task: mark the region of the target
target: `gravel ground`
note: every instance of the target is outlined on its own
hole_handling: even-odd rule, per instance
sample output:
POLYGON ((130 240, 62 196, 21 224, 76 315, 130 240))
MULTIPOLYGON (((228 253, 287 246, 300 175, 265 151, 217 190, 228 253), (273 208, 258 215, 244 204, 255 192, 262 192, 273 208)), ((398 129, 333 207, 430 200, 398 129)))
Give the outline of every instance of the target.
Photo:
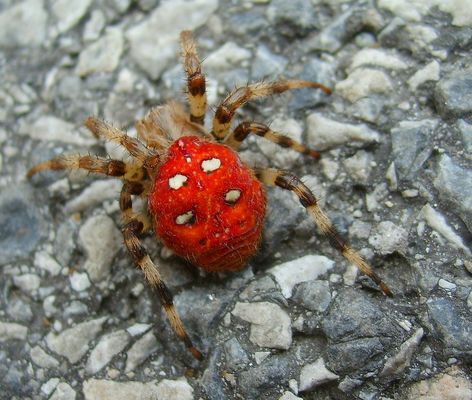
POLYGON ((472 257, 472 15, 469 0, 380 0, 374 1, 308 0, 218 0, 176 1, 140 0, 0 0, 0 305, 0 398, 5 399, 149 399, 472 399, 472 257), (148 290, 122 244, 118 200, 120 182, 83 174, 43 173, 28 182, 24 174, 33 164, 65 152, 125 156, 116 146, 99 142, 81 126, 88 114, 101 116, 134 134, 133 123, 151 107, 170 99, 183 100, 183 76, 177 39, 181 29, 194 29, 204 63, 212 109, 227 91, 250 81, 280 77, 314 79, 335 89, 331 96, 305 89, 249 104, 238 116, 271 123, 272 127, 323 151, 319 162, 252 137, 240 152, 249 163, 291 169, 312 188, 339 229, 372 264, 395 293, 387 299, 371 281, 360 275, 320 236, 292 193, 270 189, 266 229, 260 252, 245 271, 225 276, 205 275, 183 263, 150 236, 144 241, 175 296, 175 303, 191 336, 206 355, 204 362, 194 361, 172 332, 158 302, 148 290))

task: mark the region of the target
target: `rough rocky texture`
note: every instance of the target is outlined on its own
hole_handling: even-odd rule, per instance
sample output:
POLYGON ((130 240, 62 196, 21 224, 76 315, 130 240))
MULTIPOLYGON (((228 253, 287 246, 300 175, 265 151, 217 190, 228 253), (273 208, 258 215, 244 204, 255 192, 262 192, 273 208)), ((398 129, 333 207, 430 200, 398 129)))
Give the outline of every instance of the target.
POLYGON ((471 399, 472 227, 472 121, 471 72, 472 14, 469 0, 288 1, 172 0, 8 0, 0 2, 0 296, 0 397, 11 399, 273 399, 471 399), (34 164, 63 153, 93 154, 128 157, 118 146, 101 142, 81 126, 88 114, 103 117, 135 136, 133 122, 155 105, 172 99, 185 101, 177 36, 182 29, 194 29, 208 84, 209 103, 213 109, 228 91, 255 79, 297 78, 316 80, 334 89, 331 97, 318 90, 302 90, 255 101, 237 112, 237 121, 256 120, 324 152, 320 162, 252 136, 240 148, 244 160, 253 165, 286 168, 301 176, 339 229, 393 290, 394 298, 383 297, 376 284, 358 272, 320 235, 294 194, 275 188, 268 189, 268 213, 261 248, 246 270, 223 276, 200 274, 164 249, 151 235, 143 241, 171 289, 178 310, 193 341, 205 354, 204 362, 196 362, 174 335, 155 295, 149 290, 123 247, 118 198, 122 183, 93 175, 46 172, 27 182, 25 172, 34 164))

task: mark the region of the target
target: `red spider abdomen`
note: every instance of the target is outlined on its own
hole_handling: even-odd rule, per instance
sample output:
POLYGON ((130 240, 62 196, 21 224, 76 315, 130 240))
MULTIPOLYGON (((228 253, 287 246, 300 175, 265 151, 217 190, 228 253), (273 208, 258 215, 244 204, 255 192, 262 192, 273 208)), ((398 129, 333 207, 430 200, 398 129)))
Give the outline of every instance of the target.
POLYGON ((243 163, 236 152, 224 145, 208 141, 196 136, 183 136, 170 145, 164 161, 157 172, 152 190, 149 196, 149 208, 154 220, 155 232, 170 249, 193 264, 208 271, 221 271, 236 270, 244 267, 250 257, 255 253, 260 242, 266 207, 266 196, 263 186, 255 177, 251 169, 243 163))

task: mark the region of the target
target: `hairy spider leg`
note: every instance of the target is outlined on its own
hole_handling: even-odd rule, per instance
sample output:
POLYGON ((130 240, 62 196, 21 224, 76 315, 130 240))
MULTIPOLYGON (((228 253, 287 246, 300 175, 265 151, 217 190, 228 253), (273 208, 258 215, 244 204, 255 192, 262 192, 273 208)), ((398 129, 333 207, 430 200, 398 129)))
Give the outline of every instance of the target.
POLYGON ((312 157, 318 159, 320 158, 320 153, 286 136, 272 130, 266 125, 260 123, 248 121, 244 121, 238 125, 225 141, 225 144, 231 147, 237 152, 241 144, 246 138, 251 133, 264 138, 284 148, 290 148, 298 152, 312 157))
POLYGON ((321 209, 316 198, 309 188, 300 181, 300 179, 290 172, 269 168, 265 169, 255 169, 256 175, 262 182, 270 186, 276 186, 294 192, 298 197, 301 203, 307 210, 313 220, 327 238, 332 246, 338 250, 349 261, 357 266, 364 274, 368 276, 380 287, 384 294, 391 297, 393 295, 390 289, 373 270, 371 266, 358 254, 340 234, 336 229, 328 217, 321 209))
MULTIPOLYGON (((158 267, 154 264, 145 248, 141 243, 139 237, 143 232, 145 228, 144 224, 137 218, 132 217, 124 226, 122 230, 123 235, 126 246, 137 267, 142 270, 145 278, 152 290, 156 292, 172 327, 177 336, 183 341, 185 345, 195 358, 199 360, 203 358, 202 354, 193 344, 185 329, 173 302, 173 298, 172 294, 162 279, 158 267)), ((132 205, 125 202, 119 204, 132 209, 132 205)), ((131 196, 129 200, 131 203, 131 196)))
POLYGON ((144 227, 142 232, 147 232, 152 228, 152 224, 147 213, 142 212, 140 213, 134 213, 133 208, 132 195, 139 196, 144 199, 148 195, 151 185, 150 181, 138 182, 128 181, 124 181, 120 195, 119 203, 120 209, 122 213, 123 223, 125 224, 129 222, 133 219, 137 219, 143 223, 144 227))
POLYGON ((28 171, 27 176, 29 178, 42 171, 49 170, 70 170, 83 169, 95 173, 99 173, 110 176, 123 178, 130 181, 139 181, 143 179, 147 176, 146 170, 142 167, 134 164, 124 162, 119 160, 107 159, 96 156, 65 155, 38 164, 34 166, 28 171))
POLYGON ((205 116, 207 109, 206 80, 201 68, 201 63, 196 50, 196 44, 193 38, 191 31, 182 31, 180 37, 184 69, 187 75, 187 94, 190 107, 190 120, 203 126, 205 116))
POLYGON ((273 82, 261 82, 250 84, 246 86, 237 88, 229 94, 217 108, 213 121, 213 128, 212 133, 217 139, 222 140, 229 134, 232 120, 237 109, 241 107, 251 100, 261 97, 265 97, 291 90, 305 88, 317 88, 328 94, 332 93, 330 89, 320 83, 302 80, 282 80, 273 82))

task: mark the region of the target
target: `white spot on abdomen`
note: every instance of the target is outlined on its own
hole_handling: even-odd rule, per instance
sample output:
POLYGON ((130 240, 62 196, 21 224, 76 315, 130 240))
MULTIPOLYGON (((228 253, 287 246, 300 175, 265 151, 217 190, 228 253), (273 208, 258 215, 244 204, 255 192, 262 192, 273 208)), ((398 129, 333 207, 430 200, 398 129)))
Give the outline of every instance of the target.
POLYGON ((176 224, 181 225, 187 224, 188 223, 192 221, 194 217, 194 214, 191 210, 187 212, 177 216, 175 220, 176 224))
POLYGON ((207 160, 202 161, 201 166, 202 170, 207 173, 212 172, 216 170, 221 167, 221 163, 220 159, 216 158, 212 158, 207 160))
POLYGON ((235 204, 238 199, 240 198, 241 192, 239 189, 230 189, 225 195, 225 201, 230 204, 235 204))
POLYGON ((181 174, 177 174, 170 178, 169 179, 169 187, 172 189, 176 190, 182 187, 186 183, 188 179, 187 176, 181 174))

